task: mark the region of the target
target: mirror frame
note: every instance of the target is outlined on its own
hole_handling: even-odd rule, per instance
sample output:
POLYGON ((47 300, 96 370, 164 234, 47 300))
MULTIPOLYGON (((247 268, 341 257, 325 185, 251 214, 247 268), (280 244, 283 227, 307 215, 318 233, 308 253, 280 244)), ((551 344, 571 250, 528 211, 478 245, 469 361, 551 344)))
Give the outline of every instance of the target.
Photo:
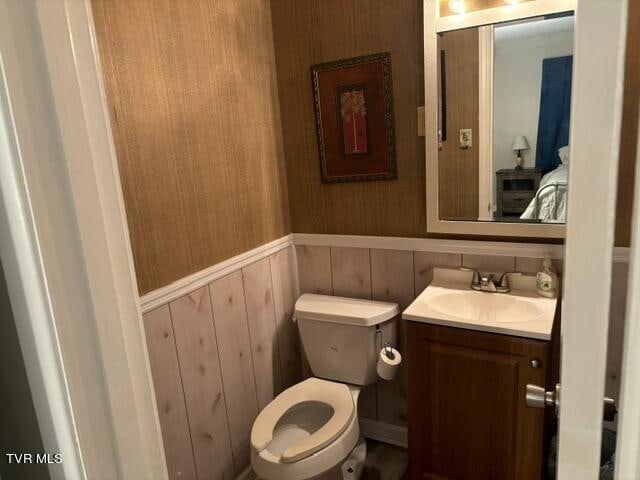
MULTIPOLYGON (((533 17, 576 10, 577 0, 534 0, 519 4, 502 6, 456 15, 439 17, 439 0, 424 0, 424 40, 425 80, 425 134, 427 229, 428 233, 469 235, 564 239, 566 230, 565 224, 525 223, 443 220, 439 219, 438 124, 438 62, 437 33, 467 28, 491 26, 492 24, 533 17)), ((491 156, 491 149, 480 145, 480 165, 486 165, 491 156)), ((486 123, 487 116, 491 116, 492 106, 480 105, 480 115, 485 117, 485 130, 492 122, 486 123)), ((480 85, 486 84, 487 75, 493 75, 481 68, 480 75, 480 85)))

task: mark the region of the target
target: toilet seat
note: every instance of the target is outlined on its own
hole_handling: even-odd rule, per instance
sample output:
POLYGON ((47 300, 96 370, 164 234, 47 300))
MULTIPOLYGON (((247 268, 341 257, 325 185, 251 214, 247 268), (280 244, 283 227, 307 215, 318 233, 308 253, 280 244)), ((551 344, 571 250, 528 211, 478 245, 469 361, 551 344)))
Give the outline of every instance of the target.
POLYGON ((350 390, 347 385, 315 378, 310 378, 284 391, 265 407, 254 422, 251 434, 251 445, 254 451, 258 453, 267 448, 274 438, 274 434, 279 421, 289 411, 297 407, 302 407, 306 403, 317 403, 328 405, 333 411, 332 416, 318 429, 307 437, 297 441, 287 447, 281 454, 280 461, 284 463, 296 462, 307 457, 329 445, 345 431, 350 424, 355 414, 354 400, 350 390))

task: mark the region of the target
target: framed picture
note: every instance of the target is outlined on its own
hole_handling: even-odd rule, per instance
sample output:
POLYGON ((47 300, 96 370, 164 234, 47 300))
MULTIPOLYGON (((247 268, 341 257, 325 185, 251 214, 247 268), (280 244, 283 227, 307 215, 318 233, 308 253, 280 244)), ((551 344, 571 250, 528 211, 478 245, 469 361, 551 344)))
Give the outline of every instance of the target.
POLYGON ((397 178, 396 168, 391 67, 390 53, 380 53, 371 55, 315 65, 312 66, 312 75, 322 182, 327 183, 393 179, 397 178))

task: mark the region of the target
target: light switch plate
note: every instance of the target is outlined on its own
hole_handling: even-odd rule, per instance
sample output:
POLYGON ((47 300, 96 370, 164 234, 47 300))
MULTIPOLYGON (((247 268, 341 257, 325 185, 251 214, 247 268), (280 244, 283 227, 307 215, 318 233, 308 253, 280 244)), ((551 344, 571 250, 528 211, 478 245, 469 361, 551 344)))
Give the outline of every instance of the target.
POLYGON ((418 133, 418 137, 419 136, 425 137, 425 122, 426 124, 425 115, 425 106, 421 106, 417 108, 418 133))
POLYGON ((472 147, 472 129, 460 129, 459 132, 459 136, 460 148, 463 149, 467 149, 471 147, 472 147))

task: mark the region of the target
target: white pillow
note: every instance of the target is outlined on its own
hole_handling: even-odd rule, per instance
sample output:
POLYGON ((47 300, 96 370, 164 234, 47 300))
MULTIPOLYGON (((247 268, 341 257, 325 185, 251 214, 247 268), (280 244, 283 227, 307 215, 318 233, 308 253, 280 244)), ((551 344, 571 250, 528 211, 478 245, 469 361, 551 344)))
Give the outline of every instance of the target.
POLYGON ((560 157, 561 163, 565 165, 569 163, 569 146, 567 145, 558 149, 558 156, 560 157))

